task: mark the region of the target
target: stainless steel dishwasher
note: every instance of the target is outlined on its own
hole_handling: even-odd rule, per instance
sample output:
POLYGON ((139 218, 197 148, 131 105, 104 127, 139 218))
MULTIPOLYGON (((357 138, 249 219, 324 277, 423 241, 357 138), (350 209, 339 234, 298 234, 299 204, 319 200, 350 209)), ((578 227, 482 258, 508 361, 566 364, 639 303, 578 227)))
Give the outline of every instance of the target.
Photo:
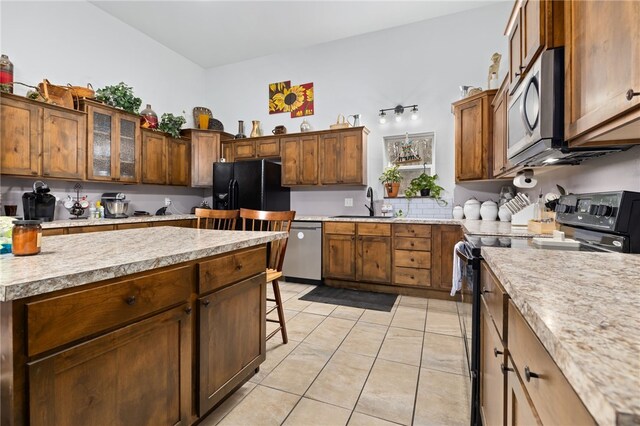
POLYGON ((283 274, 286 281, 313 284, 322 284, 322 222, 298 222, 294 221, 292 225, 286 251, 285 260, 283 266, 283 274))

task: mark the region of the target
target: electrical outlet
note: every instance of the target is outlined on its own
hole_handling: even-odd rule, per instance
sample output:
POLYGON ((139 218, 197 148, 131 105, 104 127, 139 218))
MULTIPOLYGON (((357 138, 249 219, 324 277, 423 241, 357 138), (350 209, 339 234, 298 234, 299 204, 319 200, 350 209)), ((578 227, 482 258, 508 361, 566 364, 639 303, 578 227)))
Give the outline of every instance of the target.
POLYGON ((165 201, 165 206, 170 206, 172 201, 171 200, 170 198, 165 198, 164 203, 165 201))
POLYGON ((347 207, 353 207, 353 198, 345 198, 344 206, 347 207))

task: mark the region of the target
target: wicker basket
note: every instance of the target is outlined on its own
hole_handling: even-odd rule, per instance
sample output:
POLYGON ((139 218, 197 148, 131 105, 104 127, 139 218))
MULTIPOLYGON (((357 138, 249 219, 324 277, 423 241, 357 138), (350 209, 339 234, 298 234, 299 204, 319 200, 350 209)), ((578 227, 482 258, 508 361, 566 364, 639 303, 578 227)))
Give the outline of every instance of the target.
POLYGON ((39 88, 40 92, 46 98, 48 103, 72 109, 74 108, 74 100, 73 96, 69 87, 53 85, 45 78, 42 83, 39 84, 39 88))
POLYGON ((88 82, 87 87, 77 86, 72 86, 71 84, 67 84, 67 88, 68 87, 73 97, 80 98, 89 98, 91 99, 95 97, 95 92, 90 82, 89 84, 88 82))
POLYGON ((337 122, 334 124, 329 125, 330 129, 342 129, 351 127, 350 123, 348 122, 342 114, 339 114, 337 118, 337 122))

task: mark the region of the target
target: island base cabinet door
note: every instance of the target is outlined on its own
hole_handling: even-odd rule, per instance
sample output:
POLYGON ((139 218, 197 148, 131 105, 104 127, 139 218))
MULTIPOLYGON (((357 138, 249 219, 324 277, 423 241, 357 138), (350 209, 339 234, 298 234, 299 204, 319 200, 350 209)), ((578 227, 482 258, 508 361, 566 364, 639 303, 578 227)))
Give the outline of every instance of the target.
POLYGON ((483 424, 492 426, 495 425, 504 425, 505 415, 505 378, 501 367, 504 367, 504 348, 496 331, 491 318, 484 304, 482 304, 481 311, 480 371, 480 402, 483 424))
POLYGON ((511 358, 509 356, 509 367, 507 381, 507 426, 533 426, 542 424, 538 417, 532 404, 516 372, 511 358))
POLYGON ((39 361, 28 364, 30 422, 31 426, 122 425, 185 425, 189 423, 191 414, 191 335, 190 310, 186 304, 63 351, 39 361))
POLYGON ((200 370, 198 374, 199 382, 199 415, 202 416, 234 388, 245 380, 266 359, 266 275, 261 274, 198 299, 199 319, 199 346, 200 370))
POLYGON ((391 237, 365 236, 358 236, 358 265, 357 272, 358 280, 383 284, 391 284, 391 237))

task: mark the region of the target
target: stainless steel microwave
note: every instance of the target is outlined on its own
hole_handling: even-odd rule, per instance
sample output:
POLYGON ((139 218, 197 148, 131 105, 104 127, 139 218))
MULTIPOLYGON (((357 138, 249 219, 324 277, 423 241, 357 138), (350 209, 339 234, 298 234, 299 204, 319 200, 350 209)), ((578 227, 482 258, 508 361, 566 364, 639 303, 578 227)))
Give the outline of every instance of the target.
POLYGON ((560 148, 563 144, 564 108, 564 48, 556 48, 544 51, 532 66, 523 80, 512 95, 508 110, 508 140, 507 155, 513 164, 525 163, 542 150, 560 148))

